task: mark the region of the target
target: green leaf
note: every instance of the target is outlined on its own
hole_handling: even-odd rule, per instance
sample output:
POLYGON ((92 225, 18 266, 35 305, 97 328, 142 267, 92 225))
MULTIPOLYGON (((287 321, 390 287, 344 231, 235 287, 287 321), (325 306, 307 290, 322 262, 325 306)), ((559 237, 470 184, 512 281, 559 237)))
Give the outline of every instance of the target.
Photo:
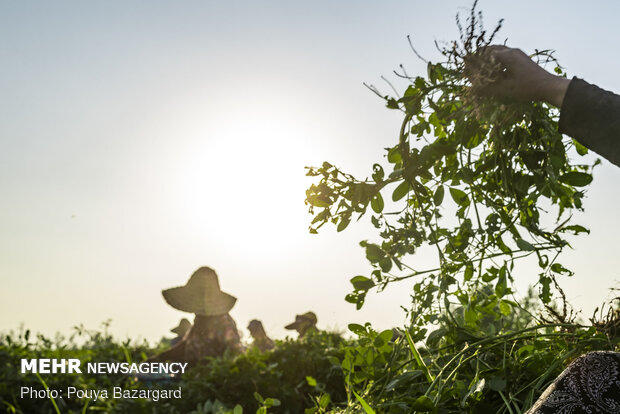
POLYGON ((316 196, 309 196, 308 195, 307 200, 312 206, 319 207, 329 207, 332 203, 330 199, 326 197, 318 195, 314 195, 316 196))
POLYGON ((410 408, 415 411, 422 412, 428 412, 433 411, 435 407, 433 401, 428 396, 424 395, 418 397, 412 404, 410 408))
POLYGON ((315 387, 317 386, 317 382, 316 379, 311 376, 306 376, 306 380, 307 384, 311 387, 315 387))
POLYGON ((367 333, 367 331, 365 327, 359 324, 351 323, 352 324, 348 324, 348 329, 359 336, 365 336, 367 333))
POLYGON ((319 400, 319 407, 325 409, 329 404, 331 400, 331 398, 329 394, 322 394, 319 400))
POLYGON ((393 201, 397 201, 401 199, 405 196, 406 196, 410 189, 410 185, 407 181, 403 181, 402 183, 397 186, 392 195, 392 199, 393 201))
POLYGON ((499 271, 499 276, 496 284, 495 291, 496 295, 500 298, 503 297, 506 292, 507 288, 507 284, 506 271, 504 267, 503 266, 500 272, 499 271))
POLYGON ((499 304, 500 313, 505 316, 509 316, 510 315, 512 311, 512 307, 509 301, 501 300, 499 304))
POLYGON ((393 164, 398 164, 402 162, 402 157, 400 153, 400 149, 399 146, 394 146, 396 147, 391 148, 388 153, 388 162, 392 163, 393 164))
POLYGON ((541 290, 539 295, 544 304, 546 304, 550 302, 551 298, 551 291, 550 286, 551 282, 551 278, 543 274, 540 274, 539 281, 539 282, 541 286, 541 290))
POLYGON ((433 377, 417 348, 409 331, 405 331, 405 335, 411 353, 418 364, 418 365, 427 378, 428 382, 432 384, 435 378, 433 377))
POLYGON ((475 308, 471 305, 468 305, 465 310, 464 315, 465 322, 470 326, 475 326, 477 321, 478 321, 479 315, 475 308))
POLYGON ((386 106, 391 109, 399 109, 398 103, 397 103, 396 99, 392 98, 386 96, 385 98, 386 102, 386 106))
POLYGON ((375 285, 374 281, 364 276, 359 275, 354 277, 350 280, 355 290, 365 291, 370 289, 375 286, 375 285))
POLYGON ((464 273, 464 281, 466 282, 472 279, 474 271, 474 268, 472 263, 467 263, 464 273))
POLYGON ((559 180, 564 183, 577 187, 581 187, 586 186, 592 182, 593 178, 590 174, 582 172, 573 171, 565 174, 559 177, 559 180))
POLYGON ((370 243, 369 242, 366 246, 366 256, 368 260, 372 263, 376 263, 383 259, 385 257, 385 253, 378 245, 370 243))
POLYGON ((233 410, 233 414, 243 414, 243 410, 242 406, 236 404, 233 410))
POLYGON ((387 256, 385 257, 379 261, 379 265, 381 269, 384 273, 386 273, 390 271, 392 267, 392 260, 388 257, 387 256))
POLYGON ((440 206, 444 198, 444 187, 440 185, 440 186, 437 187, 433 196, 433 201, 436 206, 440 206))
POLYGON ((433 83, 435 83, 437 79, 436 72, 434 68, 434 65, 430 62, 428 62, 427 67, 427 76, 429 80, 433 83))
POLYGON ((384 207, 384 201, 381 195, 381 193, 377 193, 371 200, 371 208, 372 208, 374 212, 378 214, 382 212, 384 207))
POLYGON ((558 263, 554 263, 551 267, 551 270, 556 273, 560 274, 564 274, 570 276, 574 275, 572 274, 574 273, 570 270, 564 267, 562 264, 558 263))
POLYGON ((461 190, 456 188, 450 188, 450 192, 451 196, 456 203, 460 206, 464 206, 469 204, 469 199, 467 195, 464 191, 461 190))
POLYGON ((390 329, 382 331, 379 335, 378 334, 374 341, 374 346, 378 348, 379 348, 388 343, 391 339, 393 335, 393 331, 390 329))
POLYGON ((582 145, 582 144, 575 140, 573 140, 573 143, 578 154, 584 156, 582 155, 586 155, 588 152, 588 148, 582 145))
POLYGON ((517 245, 521 250, 528 251, 532 251, 536 250, 534 246, 528 242, 520 238, 519 238, 515 240, 517 245))
POLYGON ((346 217, 341 217, 341 218, 337 227, 337 232, 340 232, 344 230, 349 224, 351 219, 350 216, 344 216, 346 217))
POLYGON ((373 166, 373 172, 372 177, 375 182, 379 182, 383 180, 384 176, 384 172, 383 167, 379 164, 375 163, 373 166))
POLYGON ((272 398, 266 398, 264 404, 266 408, 267 408, 280 405, 280 401, 278 399, 272 398))
POLYGON ((559 230, 563 232, 568 231, 574 232, 572 233, 576 235, 583 232, 590 234, 590 230, 580 225, 570 225, 564 227, 559 230))
POLYGON ((532 345, 527 345, 523 346, 517 350, 517 354, 520 358, 523 354, 532 353, 535 349, 536 348, 532 345))
POLYGON ((363 408, 366 414, 376 414, 375 412, 365 400, 354 391, 352 391, 352 392, 358 401, 359 401, 363 408))

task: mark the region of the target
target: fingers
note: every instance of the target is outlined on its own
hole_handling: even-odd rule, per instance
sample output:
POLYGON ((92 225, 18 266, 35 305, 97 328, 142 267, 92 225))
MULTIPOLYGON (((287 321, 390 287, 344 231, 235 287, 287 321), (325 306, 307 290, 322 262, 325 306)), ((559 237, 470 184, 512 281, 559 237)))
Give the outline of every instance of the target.
POLYGON ((486 96, 495 96, 513 99, 523 101, 536 99, 538 93, 537 89, 542 82, 550 75, 529 58, 522 50, 501 45, 492 45, 481 49, 480 55, 479 70, 485 65, 496 66, 499 64, 501 72, 490 82, 486 82, 479 84, 474 80, 476 76, 470 76, 470 80, 474 89, 478 94, 486 96))
POLYGON ((510 67, 527 61, 531 62, 531 60, 522 50, 501 45, 492 45, 484 48, 482 52, 484 57, 490 60, 492 63, 499 62, 510 70, 510 67))

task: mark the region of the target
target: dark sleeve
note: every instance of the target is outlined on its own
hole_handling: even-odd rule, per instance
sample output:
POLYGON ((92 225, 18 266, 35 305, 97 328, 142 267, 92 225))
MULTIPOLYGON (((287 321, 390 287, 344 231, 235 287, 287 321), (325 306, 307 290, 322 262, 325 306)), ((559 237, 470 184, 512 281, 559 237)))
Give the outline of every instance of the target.
POLYGON ((616 165, 620 167, 620 96, 588 83, 581 79, 574 77, 569 85, 562 105, 559 126, 560 132, 570 136, 616 165))

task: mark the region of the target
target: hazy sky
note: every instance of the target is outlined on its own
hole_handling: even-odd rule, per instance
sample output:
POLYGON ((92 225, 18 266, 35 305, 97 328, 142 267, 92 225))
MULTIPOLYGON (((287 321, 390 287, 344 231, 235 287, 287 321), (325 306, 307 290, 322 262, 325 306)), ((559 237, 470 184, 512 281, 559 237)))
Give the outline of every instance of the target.
MULTIPOLYGON (((304 191, 310 184, 303 167, 327 160, 363 177, 397 139, 400 118, 362 85, 364 81, 388 90, 380 78, 404 63, 410 74, 426 73, 424 65, 410 51, 405 37, 410 33, 419 52, 431 61, 439 58, 432 41, 452 40, 457 33, 453 15, 469 10, 470 2, 372 1, 146 1, 0 1, 0 234, 0 332, 20 325, 45 333, 64 332, 81 323, 91 329, 112 318, 112 331, 119 336, 159 338, 187 315, 166 305, 159 291, 184 284, 195 269, 205 264, 217 270, 222 288, 239 299, 231 313, 242 330, 252 318, 262 319, 270 336, 283 337, 295 314, 315 310, 321 328, 346 328, 347 323, 371 321, 379 330, 403 323, 411 285, 405 283, 369 298, 362 312, 343 301, 352 276, 371 272, 358 241, 376 237, 366 221, 337 234, 332 228, 309 236, 304 191)), ((619 2, 514 1, 481 1, 489 28, 502 16, 506 19, 499 38, 528 52, 552 47, 570 75, 578 75, 605 88, 618 91, 617 23, 619 2)), ((568 297, 590 314, 620 277, 617 234, 620 230, 618 185, 620 170, 605 162, 596 171, 580 222, 592 228, 592 234, 576 241, 565 262, 577 272, 568 285, 568 297)), ((520 282, 524 287, 535 279, 534 272, 522 271, 520 282)))

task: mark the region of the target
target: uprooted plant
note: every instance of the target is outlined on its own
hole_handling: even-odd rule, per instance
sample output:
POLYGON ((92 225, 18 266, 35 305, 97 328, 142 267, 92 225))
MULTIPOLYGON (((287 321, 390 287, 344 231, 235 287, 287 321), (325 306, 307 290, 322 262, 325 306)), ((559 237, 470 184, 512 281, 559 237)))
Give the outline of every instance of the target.
MULTIPOLYGON (((371 327, 351 326, 361 339, 370 337, 369 345, 351 349, 343 364, 350 388, 358 390, 352 403, 366 407, 371 403, 387 412, 433 411, 452 412, 475 407, 483 412, 518 412, 527 407, 562 366, 565 360, 589 349, 613 349, 616 345, 617 311, 609 313, 611 319, 588 327, 577 325, 560 286, 560 277, 574 274, 559 261, 561 252, 570 246, 568 237, 589 231, 573 221, 573 213, 583 209, 584 188, 592 181, 592 169, 599 161, 589 164, 571 159, 586 155, 587 148, 558 132, 559 110, 542 102, 513 102, 479 94, 480 87, 494 83, 504 73, 501 63, 489 60, 484 49, 493 43, 502 22, 490 33, 485 30, 475 4, 463 27, 457 15, 460 40, 438 46, 443 62, 427 64, 427 76, 410 76, 403 68, 395 74, 409 83, 402 96, 384 96, 373 86, 368 87, 385 101, 388 108, 402 112, 403 119, 395 145, 386 149, 389 169, 380 163, 373 164, 370 178, 358 179, 326 161, 321 167, 308 167, 307 175, 319 178, 306 192, 306 201, 313 216, 309 232, 314 233, 328 222, 341 231, 368 212, 381 240, 360 242, 373 269, 369 275, 352 277, 353 291, 345 299, 361 308, 369 290, 382 291, 389 283, 412 281, 410 325, 392 348, 378 347, 371 327), (528 257, 538 265, 537 295, 517 300, 513 280, 517 263, 528 257), (428 269, 415 265, 416 252, 434 250, 436 263, 428 269), (370 363, 367 356, 374 345, 378 360, 370 363), (549 311, 543 318, 532 313, 545 308, 549 311)), ((550 50, 543 50, 531 56, 541 64, 552 65, 556 74, 565 74, 550 50)))
MULTIPOLYGON (((342 232, 353 219, 358 219, 371 209, 371 222, 379 230, 380 242, 361 241, 374 271, 368 276, 357 276, 352 279, 354 291, 346 299, 361 308, 367 291, 375 287, 380 290, 390 283, 410 279, 414 281, 414 323, 426 325, 453 300, 468 307, 478 306, 480 287, 493 283, 494 294, 484 297, 485 307, 495 303, 503 313, 509 314, 514 304, 508 298, 513 291, 511 282, 516 259, 534 255, 540 268, 539 283, 541 302, 551 304, 554 289, 558 290, 557 276, 573 274, 557 260, 569 243, 565 235, 589 232, 586 228, 572 222, 572 213, 583 208, 584 187, 592 181, 592 165, 574 162, 566 155, 573 147, 580 156, 588 152, 585 147, 558 132, 558 110, 540 102, 522 103, 507 102, 472 95, 470 79, 465 76, 467 62, 480 61, 482 52, 493 40, 500 26, 489 35, 481 26, 479 15, 473 9, 465 28, 461 28, 461 39, 439 49, 445 60, 441 63, 428 63, 427 77, 398 74, 411 82, 401 97, 382 96, 388 107, 404 113, 398 143, 387 150, 388 173, 380 163, 373 164, 371 178, 359 180, 326 161, 321 167, 309 167, 307 175, 320 177, 320 181, 308 188, 306 201, 314 217, 310 229, 313 233, 330 221, 342 232), (410 259, 422 246, 431 246, 436 250, 437 266, 431 269, 418 269, 410 259), (383 197, 389 191, 392 203, 387 207, 383 197)), ((492 78, 502 71, 498 66, 487 67, 478 64, 486 70, 481 76, 492 78)), ((550 51, 537 52, 537 57, 555 62, 550 51)), ((563 71, 556 62, 556 72, 563 71)))

